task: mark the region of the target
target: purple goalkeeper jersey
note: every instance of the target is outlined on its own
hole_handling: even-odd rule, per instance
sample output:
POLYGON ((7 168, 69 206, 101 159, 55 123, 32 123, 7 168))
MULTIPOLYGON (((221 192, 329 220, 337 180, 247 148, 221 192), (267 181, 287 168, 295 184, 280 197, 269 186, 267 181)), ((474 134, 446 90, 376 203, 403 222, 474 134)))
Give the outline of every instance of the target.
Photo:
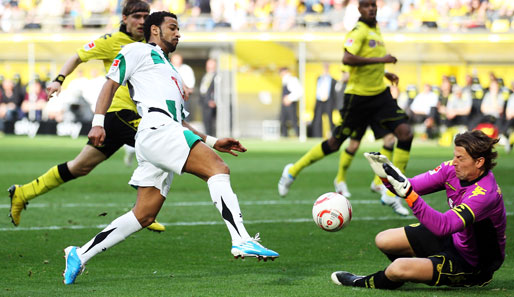
POLYGON ((451 235, 456 249, 467 262, 474 267, 488 267, 496 271, 502 263, 505 253, 506 212, 500 187, 497 185, 493 172, 489 171, 477 179, 471 182, 460 181, 456 176, 455 170, 452 161, 446 161, 434 169, 409 179, 414 191, 418 193, 420 196, 442 190, 446 190, 447 200, 450 210, 442 213, 433 209, 420 197, 414 202, 412 207, 413 213, 420 222, 434 234, 441 237, 451 235))

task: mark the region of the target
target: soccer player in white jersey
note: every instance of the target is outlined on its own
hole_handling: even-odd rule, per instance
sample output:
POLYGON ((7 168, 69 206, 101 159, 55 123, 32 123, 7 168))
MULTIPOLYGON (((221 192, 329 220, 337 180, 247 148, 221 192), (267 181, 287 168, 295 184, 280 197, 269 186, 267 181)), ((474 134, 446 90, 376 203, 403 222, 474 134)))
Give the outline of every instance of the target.
POLYGON ((133 209, 113 221, 102 231, 81 247, 70 246, 65 249, 66 268, 64 274, 64 284, 71 284, 93 256, 113 246, 154 221, 169 191, 173 175, 187 172, 196 175, 207 182, 212 200, 221 214, 232 237, 232 245, 231 252, 234 257, 256 257, 264 260, 277 258, 279 254, 262 246, 258 234, 253 239, 245 229, 237 197, 232 191, 228 167, 224 162, 207 144, 219 151, 236 155, 247 150, 238 141, 232 138, 218 139, 198 132, 183 120, 188 115, 184 108, 184 90, 182 81, 178 73, 168 59, 168 54, 174 51, 180 38, 179 28, 176 15, 163 11, 153 13, 145 20, 144 32, 147 43, 134 43, 125 46, 114 60, 98 99, 92 126, 88 136, 95 145, 100 145, 105 137, 105 131, 103 127, 103 117, 111 103, 113 95, 120 84, 128 86, 142 119, 139 125, 135 145, 138 165, 129 183, 138 188, 137 200, 133 209))

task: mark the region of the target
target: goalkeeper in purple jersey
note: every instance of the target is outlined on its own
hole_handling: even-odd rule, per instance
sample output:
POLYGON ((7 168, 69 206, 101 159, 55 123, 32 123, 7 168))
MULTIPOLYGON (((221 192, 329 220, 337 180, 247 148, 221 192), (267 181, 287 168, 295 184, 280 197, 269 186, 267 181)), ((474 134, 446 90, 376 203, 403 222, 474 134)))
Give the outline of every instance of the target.
POLYGON ((383 289, 395 289, 407 282, 423 283, 434 286, 485 286, 491 281, 494 273, 502 265, 505 255, 506 212, 501 191, 492 172, 497 154, 493 149, 498 140, 490 138, 480 131, 471 131, 457 135, 454 142, 455 146, 453 160, 444 162, 435 169, 408 179, 384 156, 377 153, 364 153, 375 173, 381 178, 389 189, 405 199, 420 223, 400 228, 390 229, 379 233, 375 240, 377 247, 393 262, 385 269, 366 276, 360 276, 344 271, 334 272, 331 277, 336 284, 350 286, 383 289), (433 209, 419 196, 440 191, 445 189, 450 209, 443 213, 433 209))

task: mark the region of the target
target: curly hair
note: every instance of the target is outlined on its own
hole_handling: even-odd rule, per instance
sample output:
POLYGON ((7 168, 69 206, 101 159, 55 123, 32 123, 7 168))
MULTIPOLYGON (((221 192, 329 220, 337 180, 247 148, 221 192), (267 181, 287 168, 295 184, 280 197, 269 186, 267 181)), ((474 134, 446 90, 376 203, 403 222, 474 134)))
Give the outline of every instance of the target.
POLYGON ((486 171, 492 170, 497 164, 495 160, 499 154, 493 150, 496 143, 498 143, 499 139, 491 138, 484 133, 480 130, 474 130, 472 131, 468 131, 457 135, 454 141, 455 146, 463 147, 470 156, 475 160, 481 157, 485 159, 483 169, 486 171))
POLYGON ((160 12, 156 12, 152 13, 145 19, 144 28, 143 28, 145 40, 148 42, 148 41, 150 37, 150 29, 152 25, 160 26, 164 21, 165 17, 170 17, 176 19, 178 18, 175 14, 165 11, 158 11, 160 12))

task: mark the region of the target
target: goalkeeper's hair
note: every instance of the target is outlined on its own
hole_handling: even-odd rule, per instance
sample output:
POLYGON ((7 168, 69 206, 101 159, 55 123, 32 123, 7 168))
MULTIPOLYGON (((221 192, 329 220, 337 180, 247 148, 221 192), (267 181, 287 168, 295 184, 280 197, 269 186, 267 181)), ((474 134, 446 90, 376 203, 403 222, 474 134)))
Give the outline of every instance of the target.
POLYGON ((150 37, 150 30, 152 25, 154 25, 160 27, 161 25, 164 21, 165 17, 169 17, 173 18, 177 20, 177 16, 173 13, 172 13, 165 11, 158 11, 160 12, 156 12, 152 13, 145 19, 144 28, 143 28, 145 40, 148 42, 150 37))
POLYGON ((150 12, 150 6, 148 2, 140 0, 125 0, 123 4, 122 15, 128 16, 134 13, 139 12, 150 12))
POLYGON ((481 157, 485 159, 483 168, 486 172, 494 168, 498 164, 494 162, 498 155, 498 153, 493 150, 496 143, 498 143, 499 139, 491 138, 484 133, 480 130, 474 130, 472 131, 468 131, 457 135, 454 141, 455 146, 463 147, 470 156, 475 160, 481 157))

